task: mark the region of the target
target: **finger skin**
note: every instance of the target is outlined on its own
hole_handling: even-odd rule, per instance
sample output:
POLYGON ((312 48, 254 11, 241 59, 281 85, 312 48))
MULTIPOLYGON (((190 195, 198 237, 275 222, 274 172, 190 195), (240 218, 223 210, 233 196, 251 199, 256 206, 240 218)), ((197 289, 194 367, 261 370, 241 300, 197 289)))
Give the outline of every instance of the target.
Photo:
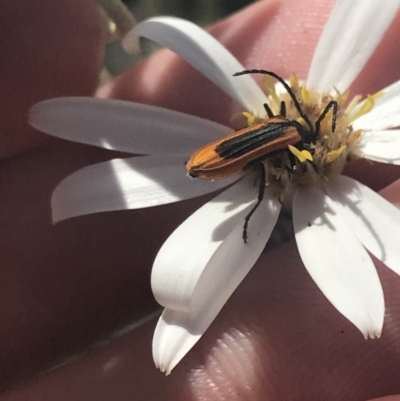
POLYGON ((90 0, 68 0, 58 1, 38 0, 26 2, 1 0, 0 5, 0 32, 1 36, 0 51, 2 58, 0 65, 1 87, 0 108, 1 112, 0 123, 0 158, 8 157, 36 146, 49 138, 29 127, 27 123, 27 114, 30 107, 37 102, 46 98, 71 95, 91 95, 96 88, 103 57, 103 42, 98 10, 95 2, 90 0))
POLYGON ((264 253, 253 270, 232 297, 216 321, 198 344, 169 377, 165 377, 154 368, 149 351, 154 322, 129 333, 63 367, 4 396, 0 401, 8 401, 52 399, 75 401, 84 399, 109 401, 117 399, 161 400, 316 400, 337 401, 362 400, 399 392, 398 374, 400 362, 396 351, 400 345, 399 330, 399 278, 378 264, 387 299, 387 316, 382 339, 365 341, 358 331, 332 307, 316 287, 302 265, 293 242, 264 253))
MULTIPOLYGON (((294 244, 288 244, 262 257, 254 270, 198 345, 168 379, 156 370, 151 360, 151 337, 154 323, 139 329, 74 363, 27 385, 20 390, 3 395, 3 399, 111 399, 183 399, 275 399, 284 395, 293 399, 360 400, 398 392, 393 375, 398 369, 396 360, 398 316, 398 277, 382 268, 389 312, 386 341, 367 342, 325 301, 300 264, 294 244), (337 334, 337 327, 344 327, 344 333, 337 334)), ((162 242, 179 223, 202 203, 204 199, 147 210, 112 213, 73 219, 52 228, 47 200, 58 181, 76 169, 117 155, 85 146, 53 141, 39 150, 5 161, 0 178, 6 189, 0 210, 8 210, 2 217, 6 241, 0 252, 6 255, 2 269, 5 275, 0 323, 2 330, 0 373, 3 388, 7 388, 33 374, 103 338, 110 332, 154 309, 148 279, 152 261, 162 242)), ((329 11, 327 1, 303 1, 281 3, 259 2, 213 28, 213 32, 237 55, 245 67, 270 68, 285 76, 295 70, 300 75, 307 71, 313 50, 329 11)), ((101 92, 105 95, 151 103, 226 122, 237 106, 171 52, 163 51, 127 73, 101 92)), ((376 74, 376 90, 400 76, 400 57, 396 52, 383 73, 376 73, 373 61, 370 74, 376 74)), ((385 37, 382 54, 396 44, 396 34, 385 37)), ((365 169, 361 169, 360 180, 372 175, 365 169)), ((358 84, 360 89, 370 81, 360 78, 358 84)))
POLYGON ((0 211, 1 224, 4 229, 0 243, 0 253, 2 257, 0 289, 0 380, 0 389, 4 389, 42 369, 55 364, 105 336, 109 332, 158 308, 152 296, 150 286, 150 269, 158 249, 180 221, 192 213, 206 200, 199 198, 194 203, 174 204, 161 208, 86 216, 52 225, 49 201, 52 191, 61 179, 83 166, 121 155, 61 141, 57 141, 43 149, 0 162, 0 186, 8 189, 2 193, 0 211))

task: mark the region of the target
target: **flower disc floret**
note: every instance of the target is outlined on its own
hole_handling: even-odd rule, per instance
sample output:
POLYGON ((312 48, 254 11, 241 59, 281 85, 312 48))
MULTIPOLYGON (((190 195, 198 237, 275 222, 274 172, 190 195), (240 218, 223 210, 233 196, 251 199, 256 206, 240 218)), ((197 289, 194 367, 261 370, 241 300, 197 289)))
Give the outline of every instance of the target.
MULTIPOLYGON (((303 185, 313 185, 323 189, 325 183, 332 174, 340 174, 346 163, 358 157, 354 151, 359 145, 362 131, 353 129, 352 122, 371 111, 377 99, 384 94, 380 92, 374 95, 369 95, 364 102, 360 102, 361 96, 357 95, 348 103, 349 92, 341 93, 335 89, 330 93, 325 92, 321 93, 311 89, 307 88, 306 84, 298 80, 293 74, 289 81, 289 85, 303 112, 308 118, 315 132, 317 122, 330 103, 336 102, 337 110, 330 108, 320 123, 317 135, 311 142, 303 140, 294 146, 289 145, 287 150, 276 152, 268 157, 264 162, 267 172, 267 185, 272 186, 282 202, 290 203, 296 187, 303 185)), ((281 111, 281 105, 284 101, 286 108, 286 117, 290 120, 295 120, 303 126, 305 131, 310 131, 309 124, 303 119, 289 94, 279 84, 275 85, 270 76, 264 75, 262 83, 263 88, 268 96, 269 106, 275 115, 279 115, 281 111)), ((248 127, 264 121, 247 111, 242 113, 246 118, 248 127)))

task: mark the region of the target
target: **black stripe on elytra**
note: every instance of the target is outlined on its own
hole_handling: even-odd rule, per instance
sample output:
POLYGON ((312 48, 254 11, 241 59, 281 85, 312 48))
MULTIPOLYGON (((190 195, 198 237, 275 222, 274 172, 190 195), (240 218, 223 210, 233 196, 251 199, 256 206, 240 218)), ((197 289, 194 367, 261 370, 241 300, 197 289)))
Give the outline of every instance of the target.
POLYGON ((216 153, 222 158, 226 159, 239 157, 262 146, 270 141, 283 135, 287 128, 292 127, 299 128, 296 121, 286 121, 288 122, 266 123, 263 127, 252 130, 233 138, 227 140, 219 144, 215 149, 216 153))

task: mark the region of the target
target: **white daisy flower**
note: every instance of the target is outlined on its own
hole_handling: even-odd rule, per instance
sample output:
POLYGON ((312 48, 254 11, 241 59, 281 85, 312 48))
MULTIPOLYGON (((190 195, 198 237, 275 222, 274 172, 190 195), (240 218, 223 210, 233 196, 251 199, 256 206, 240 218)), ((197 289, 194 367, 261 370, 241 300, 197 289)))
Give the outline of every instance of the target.
POLYGON ((288 82, 303 112, 303 117, 282 84, 274 86, 271 77, 265 76, 262 90, 249 75, 232 77, 244 68, 222 45, 200 28, 187 21, 168 17, 153 18, 137 25, 125 39, 126 49, 140 35, 159 42, 179 54, 241 104, 250 126, 268 118, 263 105, 267 103, 273 114, 281 114, 281 101, 285 102, 288 121, 300 122, 303 131, 318 134, 311 140, 302 139, 293 144, 282 135, 285 147, 257 164, 265 167, 267 184, 263 199, 248 222, 248 244, 243 241, 244 221, 256 204, 258 189, 254 179, 259 170, 247 170, 242 174, 215 181, 196 179, 187 176, 184 166, 195 150, 230 133, 232 129, 213 122, 165 109, 122 101, 87 98, 62 98, 45 101, 32 108, 31 122, 36 128, 58 137, 120 151, 143 154, 147 156, 113 160, 85 168, 68 177, 55 189, 52 200, 53 218, 58 221, 75 216, 106 211, 149 207, 196 197, 216 190, 241 179, 198 210, 173 232, 157 254, 152 273, 152 288, 157 301, 165 307, 156 329, 153 342, 153 354, 156 365, 168 374, 202 336, 231 295, 258 259, 268 241, 282 208, 291 207, 297 246, 305 267, 330 302, 367 337, 380 337, 384 316, 384 298, 380 281, 369 253, 382 261, 388 267, 400 275, 400 211, 366 186, 340 174, 346 162, 359 157, 386 163, 400 164, 400 130, 391 128, 400 126, 400 81, 363 101, 357 96, 349 101, 347 90, 371 56, 398 11, 400 0, 393 0, 382 3, 375 0, 339 0, 326 25, 317 47, 307 79, 303 83, 293 76, 288 82), (338 108, 331 107, 324 117, 319 118, 330 102, 338 108), (333 118, 337 122, 332 133, 333 118))

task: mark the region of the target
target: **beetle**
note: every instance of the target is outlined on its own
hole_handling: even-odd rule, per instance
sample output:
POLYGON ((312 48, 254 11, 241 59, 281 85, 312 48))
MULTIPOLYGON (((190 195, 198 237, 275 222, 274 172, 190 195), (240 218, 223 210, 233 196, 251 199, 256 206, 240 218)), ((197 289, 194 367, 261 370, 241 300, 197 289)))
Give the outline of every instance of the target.
POLYGON ((285 102, 281 102, 279 115, 274 115, 268 104, 264 105, 268 118, 260 123, 231 133, 224 137, 210 143, 195 151, 185 165, 190 176, 208 180, 215 180, 229 177, 239 173, 247 168, 257 165, 261 166, 261 174, 258 200, 245 219, 243 231, 243 241, 247 243, 247 227, 251 217, 262 201, 264 196, 266 180, 266 173, 263 161, 275 155, 280 151, 287 151, 288 146, 292 145, 304 149, 312 149, 311 145, 315 143, 319 135, 321 123, 330 109, 333 109, 332 132, 335 131, 337 112, 337 102, 333 100, 329 102, 315 123, 315 129, 308 117, 303 111, 293 91, 283 78, 271 71, 251 69, 233 74, 237 76, 255 73, 269 75, 276 79, 283 85, 290 97, 297 111, 307 126, 301 124, 295 120, 286 119, 286 107, 285 102))

